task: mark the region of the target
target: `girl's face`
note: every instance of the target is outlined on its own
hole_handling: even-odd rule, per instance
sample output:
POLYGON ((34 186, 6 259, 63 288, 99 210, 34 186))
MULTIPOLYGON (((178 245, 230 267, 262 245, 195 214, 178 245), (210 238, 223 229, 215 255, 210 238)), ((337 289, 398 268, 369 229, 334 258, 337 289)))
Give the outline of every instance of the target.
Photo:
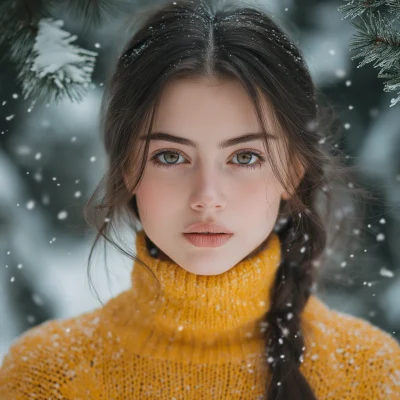
MULTIPOLYGON (((217 275, 227 271, 262 246, 275 225, 281 200, 288 197, 273 173, 261 139, 221 148, 218 143, 249 133, 258 133, 260 129, 251 101, 240 84, 234 81, 220 83, 203 80, 182 80, 170 82, 163 93, 159 107, 156 113, 152 133, 161 132, 187 139, 196 144, 197 148, 164 140, 151 140, 149 154, 143 177, 136 191, 137 201, 142 226, 148 237, 160 249, 161 259, 170 259, 189 272, 200 275, 217 275), (220 247, 196 247, 184 237, 183 232, 192 224, 197 222, 210 222, 222 225, 233 232, 233 236, 220 247), (157 166, 150 160, 155 154, 165 150, 169 151, 154 158, 162 165, 157 166), (257 158, 257 153, 264 158, 264 162, 257 158)), ((277 139, 271 141, 272 151, 279 152, 280 169, 287 165, 282 150, 278 149, 278 132, 269 118, 268 129, 277 139)), ((268 111, 266 103, 262 105, 268 111)))

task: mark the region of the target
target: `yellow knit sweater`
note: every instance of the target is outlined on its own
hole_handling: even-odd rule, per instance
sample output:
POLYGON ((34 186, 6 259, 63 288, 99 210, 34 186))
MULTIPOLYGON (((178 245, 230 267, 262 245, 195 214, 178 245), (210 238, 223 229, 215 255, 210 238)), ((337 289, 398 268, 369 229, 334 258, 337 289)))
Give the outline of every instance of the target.
MULTIPOLYGON (((269 306, 268 295, 281 255, 278 235, 272 232, 265 248, 253 257, 243 260, 228 272, 215 276, 197 276, 187 272, 176 264, 155 259, 148 253, 143 230, 136 237, 137 256, 150 267, 161 283, 161 297, 155 298, 157 289, 151 276, 136 261, 132 273, 132 288, 111 299, 102 307, 74 318, 49 321, 31 329, 15 340, 4 358, 0 373, 0 400, 37 399, 110 400, 143 399, 263 399, 265 387, 270 377, 269 368, 262 361, 261 353, 266 350, 260 330, 260 323, 269 306)), ((302 326, 305 343, 304 359, 300 369, 312 387, 318 399, 340 399, 391 400, 400 399, 400 347, 393 337, 364 320, 335 311, 312 295, 302 315, 302 326)))

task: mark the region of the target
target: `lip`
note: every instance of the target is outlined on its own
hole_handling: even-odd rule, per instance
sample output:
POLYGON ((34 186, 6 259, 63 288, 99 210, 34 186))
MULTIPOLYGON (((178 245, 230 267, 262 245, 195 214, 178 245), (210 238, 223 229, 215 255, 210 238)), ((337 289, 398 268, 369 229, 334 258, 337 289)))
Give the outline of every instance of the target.
POLYGON ((230 239, 234 234, 214 234, 184 233, 183 236, 193 245, 197 247, 220 247, 230 239))
POLYGON ((216 234, 219 233, 228 234, 232 235, 234 233, 230 231, 230 230, 223 226, 218 224, 210 223, 199 222, 191 225, 184 231, 184 234, 191 233, 199 233, 208 232, 216 234))

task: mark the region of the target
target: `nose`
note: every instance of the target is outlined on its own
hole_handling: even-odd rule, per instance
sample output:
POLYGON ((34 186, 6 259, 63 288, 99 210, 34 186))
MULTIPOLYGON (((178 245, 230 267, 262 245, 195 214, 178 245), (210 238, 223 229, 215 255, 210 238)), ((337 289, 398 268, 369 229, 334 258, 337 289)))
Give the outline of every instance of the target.
POLYGON ((190 201, 193 209, 199 210, 208 209, 212 210, 217 209, 222 209, 226 207, 227 200, 223 190, 224 186, 218 172, 216 172, 215 168, 208 167, 204 167, 198 169, 197 175, 193 180, 193 189, 190 201))

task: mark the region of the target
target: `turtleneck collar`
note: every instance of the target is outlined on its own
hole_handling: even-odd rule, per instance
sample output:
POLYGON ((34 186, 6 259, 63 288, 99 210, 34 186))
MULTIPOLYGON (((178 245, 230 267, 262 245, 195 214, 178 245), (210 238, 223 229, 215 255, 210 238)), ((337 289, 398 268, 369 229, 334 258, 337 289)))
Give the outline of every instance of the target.
MULTIPOLYGON (((136 247, 137 257, 148 266, 160 283, 160 296, 157 308, 160 319, 159 321, 165 330, 176 329, 183 331, 194 331, 206 335, 213 332, 222 334, 246 326, 262 317, 269 308, 269 294, 280 260, 280 244, 278 234, 272 232, 261 250, 249 258, 244 259, 225 273, 211 276, 197 275, 187 271, 172 261, 163 261, 152 256, 147 248, 145 232, 141 230, 136 237, 136 247)), ((131 277, 136 300, 140 302, 140 308, 150 304, 157 292, 154 280, 137 261, 135 261, 131 277)))
POLYGON ((259 250, 253 252, 225 273, 211 276, 198 275, 188 272, 171 260, 165 261, 153 257, 147 247, 145 231, 141 230, 136 234, 136 256, 131 275, 132 287, 110 302, 107 307, 111 325, 116 326, 121 334, 121 340, 133 353, 171 360, 181 360, 185 353, 184 360, 202 361, 214 363, 225 362, 228 358, 233 360, 246 354, 262 353, 264 346, 264 315, 270 308, 269 295, 281 258, 280 240, 277 234, 273 231, 259 250), (149 269, 143 267, 138 260, 142 261, 149 269))

